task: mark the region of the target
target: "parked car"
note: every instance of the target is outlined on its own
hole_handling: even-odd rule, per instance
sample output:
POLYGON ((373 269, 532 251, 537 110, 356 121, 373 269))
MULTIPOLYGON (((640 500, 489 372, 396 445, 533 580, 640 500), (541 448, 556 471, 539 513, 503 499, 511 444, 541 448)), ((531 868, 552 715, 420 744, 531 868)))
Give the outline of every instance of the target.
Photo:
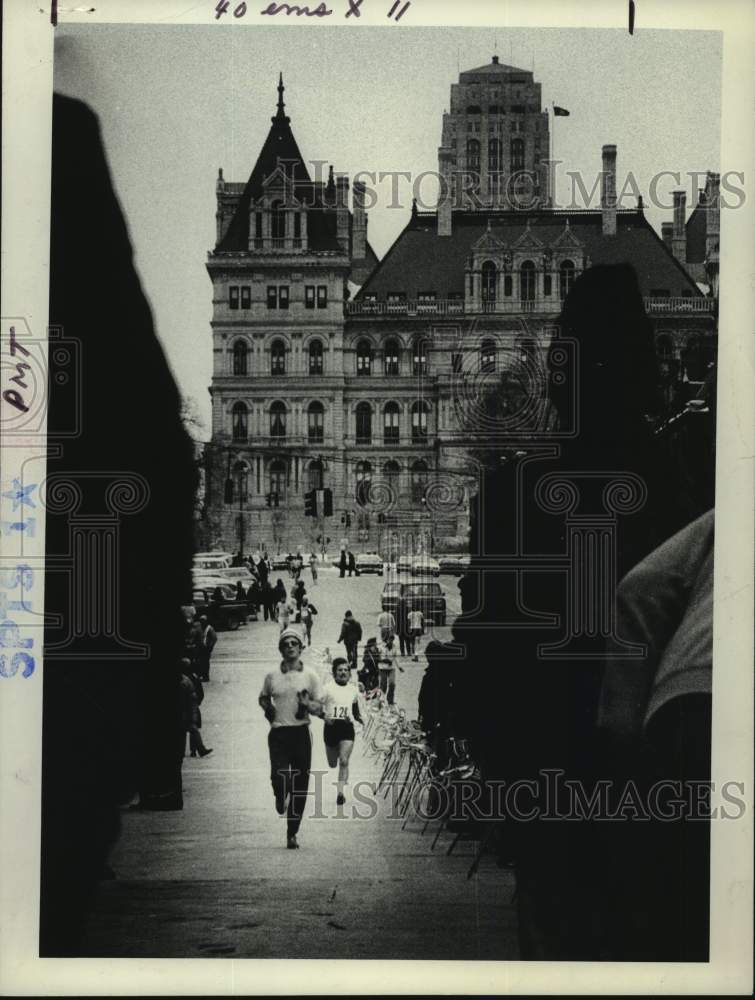
POLYGON ((282 553, 275 556, 271 557, 272 565, 274 570, 288 569, 288 565, 289 553, 282 553))
POLYGON ((414 558, 411 563, 411 572, 413 576, 439 576, 440 572, 440 566, 437 560, 425 555, 414 558))
POLYGON ((255 577, 247 567, 232 567, 218 571, 224 578, 235 584, 236 582, 241 581, 246 588, 251 584, 255 577))
POLYGON ((449 555, 445 556, 439 556, 438 559, 441 574, 460 576, 467 572, 469 568, 470 562, 469 556, 459 555, 449 555))
POLYGON ((383 559, 375 552, 360 553, 356 557, 356 565, 357 571, 361 574, 372 573, 376 573, 381 576, 383 575, 383 559))
MULTIPOLYGON (((223 592, 224 599, 221 603, 213 600, 214 588, 195 586, 192 591, 192 605, 197 616, 206 615, 210 623, 217 629, 236 630, 241 624, 246 622, 248 615, 248 609, 246 603, 229 598, 224 587, 223 592)), ((235 590, 230 588, 232 592, 235 598, 235 590)))
POLYGON ((411 575, 412 569, 412 561, 411 557, 406 556, 398 558, 396 565, 396 571, 398 575, 411 575))
POLYGON ((398 605, 399 597, 402 583, 389 581, 385 583, 381 596, 381 607, 383 611, 388 611, 395 614, 398 605))
POLYGON ((231 558, 224 554, 219 554, 206 553, 202 554, 198 554, 194 556, 193 565, 195 569, 221 569, 230 568, 231 558))
POLYGON ((420 610, 426 620, 442 626, 446 624, 446 600, 445 595, 439 583, 427 581, 400 584, 400 599, 406 600, 409 611, 420 610))

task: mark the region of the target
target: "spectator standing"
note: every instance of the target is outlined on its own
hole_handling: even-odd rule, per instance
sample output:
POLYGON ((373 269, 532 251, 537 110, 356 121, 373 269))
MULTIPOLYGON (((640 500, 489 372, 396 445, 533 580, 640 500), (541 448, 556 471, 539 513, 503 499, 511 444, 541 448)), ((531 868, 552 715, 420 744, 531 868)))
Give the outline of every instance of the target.
MULTIPOLYGON (((287 597, 287 592, 284 584, 281 578, 278 579, 273 590, 273 605, 277 608, 281 601, 285 602, 287 597)), ((276 620, 277 618, 277 610, 276 612, 276 620)))
POLYGON ((414 661, 418 661, 418 657, 417 653, 419 648, 420 638, 424 631, 424 617, 422 613, 419 609, 413 609, 408 615, 408 620, 411 650, 414 661))
POLYGON ((349 664, 352 669, 356 668, 357 664, 358 650, 358 644, 362 637, 362 629, 361 625, 353 616, 351 610, 346 610, 339 637, 337 642, 343 642, 345 647, 349 664))
POLYGON ((339 577, 344 579, 348 562, 347 556, 345 548, 342 548, 341 550, 339 562, 339 577))
POLYGON ((204 757, 212 753, 212 749, 205 747, 201 734, 201 713, 199 708, 204 696, 201 680, 192 673, 191 664, 188 659, 183 659, 181 663, 180 694, 181 712, 184 729, 189 735, 190 757, 204 757))
POLYGON ((379 671, 378 667, 379 651, 377 645, 377 641, 375 637, 370 637, 367 641, 363 656, 363 664, 362 668, 358 673, 358 678, 362 685, 365 692, 371 691, 378 687, 379 683, 379 671))
POLYGON ((244 589, 243 583, 239 580, 236 585, 236 601, 243 603, 247 602, 246 601, 246 592, 244 589))
POLYGON ((400 599, 397 605, 396 612, 396 631, 399 641, 400 655, 406 655, 413 652, 408 617, 408 606, 405 599, 400 599))
POLYGON ((200 654, 198 662, 198 677, 204 682, 210 682, 210 669, 212 653, 217 642, 217 635, 213 627, 206 616, 202 615, 199 620, 201 631, 201 644, 199 648, 200 654))
POLYGON ((348 557, 348 576, 351 577, 355 572, 357 576, 358 574, 354 553, 349 549, 347 559, 348 557))
POLYGON ((317 585, 318 579, 318 560, 316 554, 312 552, 309 559, 309 563, 312 576, 313 585, 317 585))
POLYGON ((297 611, 300 611, 303 599, 306 594, 306 589, 303 580, 298 579, 292 591, 291 598, 295 602, 297 611))
POLYGON ((396 622, 392 613, 388 611, 382 611, 378 617, 378 625, 381 641, 385 643, 392 641, 396 633, 396 622))
MULTIPOLYGON (((378 647, 378 661, 379 685, 382 692, 387 695, 387 701, 389 705, 393 705, 395 700, 396 674, 397 663, 392 639, 390 642, 380 643, 378 647)), ((403 673, 403 667, 399 668, 403 673)))

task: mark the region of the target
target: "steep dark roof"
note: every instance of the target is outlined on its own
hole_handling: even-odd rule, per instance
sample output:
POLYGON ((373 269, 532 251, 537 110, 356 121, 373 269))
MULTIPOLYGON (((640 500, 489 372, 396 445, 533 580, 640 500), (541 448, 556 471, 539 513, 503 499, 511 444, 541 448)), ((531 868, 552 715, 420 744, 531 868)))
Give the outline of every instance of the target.
MULTIPOLYGON (((281 74, 278 86, 278 103, 276 115, 272 117, 270 130, 237 206, 232 220, 225 234, 215 248, 218 253, 229 252, 233 253, 246 252, 249 248, 249 211, 252 201, 256 201, 263 194, 265 181, 280 170, 284 169, 295 198, 308 206, 307 213, 308 247, 314 251, 345 252, 337 240, 337 219, 332 204, 333 188, 329 193, 328 204, 323 199, 323 191, 311 179, 290 126, 290 118, 285 114, 283 98, 284 88, 281 74)), ((368 242, 364 259, 353 262, 352 275, 355 283, 361 284, 377 265, 377 257, 368 242)), ((353 219, 350 213, 350 238, 353 219)))
POLYGON ((523 235, 529 222, 532 236, 548 246, 562 235, 568 217, 570 231, 584 246, 584 252, 593 264, 631 263, 637 273, 642 295, 650 295, 654 289, 666 289, 672 295, 686 294, 701 295, 698 288, 639 211, 617 212, 617 232, 615 236, 603 236, 601 211, 570 212, 545 210, 531 213, 516 212, 492 213, 481 212, 453 213, 453 235, 444 238, 437 235, 436 213, 422 214, 411 220, 360 292, 358 299, 369 293, 383 299, 389 293, 404 293, 409 300, 416 299, 419 292, 434 291, 439 299, 447 298, 450 293, 464 295, 464 269, 474 243, 485 234, 490 219, 492 236, 503 242, 508 250, 523 235))

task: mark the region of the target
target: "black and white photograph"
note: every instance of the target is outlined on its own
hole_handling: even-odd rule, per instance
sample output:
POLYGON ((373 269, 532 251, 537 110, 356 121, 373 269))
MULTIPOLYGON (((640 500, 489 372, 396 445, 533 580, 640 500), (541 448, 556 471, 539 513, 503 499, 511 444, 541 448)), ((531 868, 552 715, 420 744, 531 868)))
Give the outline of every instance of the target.
MULTIPOLYGON (((253 6, 229 0, 188 12, 163 4, 46 10, 49 133, 35 162, 19 128, 11 137, 9 178, 47 176, 47 187, 8 212, 39 247, 42 289, 28 266, 3 264, 13 283, 2 309, 2 663, 3 715, 17 747, 34 732, 30 758, 7 760, 2 779, 14 837, 31 843, 7 858, 3 918, 23 922, 45 993, 57 991, 52 959, 80 959, 85 991, 127 992, 129 969, 155 967, 155 993, 186 992, 192 968, 212 995, 249 966, 253 993, 748 992, 752 984, 752 263, 750 190, 753 68, 740 60, 755 39, 753 10, 743 3, 689 4, 687 21, 656 3, 492 6, 363 1, 253 6), (197 959, 171 980, 158 978, 170 959, 197 959)), ((24 993, 20 957, 6 981, 24 993)))

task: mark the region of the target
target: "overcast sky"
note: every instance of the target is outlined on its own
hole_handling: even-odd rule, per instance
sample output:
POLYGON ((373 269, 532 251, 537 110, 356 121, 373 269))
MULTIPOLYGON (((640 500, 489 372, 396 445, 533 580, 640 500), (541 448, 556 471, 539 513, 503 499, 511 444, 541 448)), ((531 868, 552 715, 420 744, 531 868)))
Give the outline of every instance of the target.
MULTIPOLYGON (((501 61, 529 70, 542 85, 544 107, 554 101, 572 113, 556 120, 554 157, 563 161, 556 196, 568 202, 570 185, 563 170, 584 172, 589 190, 599 169, 602 144, 617 144, 619 182, 631 170, 646 196, 651 176, 662 170, 688 172, 720 169, 720 101, 721 35, 703 32, 572 30, 386 28, 260 27, 238 23, 227 26, 62 25, 56 31, 55 87, 61 92, 86 101, 99 117, 114 183, 126 215, 144 288, 153 308, 157 329, 182 392, 195 398, 209 428, 211 369, 211 284, 203 264, 215 240, 215 180, 222 165, 226 180, 247 180, 275 112, 278 71, 283 70, 287 113, 304 158, 325 160, 353 176, 358 170, 419 172, 436 169, 442 117, 458 72, 488 63, 496 48, 501 61)), ((380 204, 370 212, 368 236, 378 256, 383 255, 406 223, 410 208, 388 209, 389 187, 383 184, 380 204)), ((655 228, 672 213, 646 206, 655 228)), ((658 186, 666 201, 676 184, 670 177, 658 186)), ((683 177, 689 201, 696 199, 691 178, 683 177)))

